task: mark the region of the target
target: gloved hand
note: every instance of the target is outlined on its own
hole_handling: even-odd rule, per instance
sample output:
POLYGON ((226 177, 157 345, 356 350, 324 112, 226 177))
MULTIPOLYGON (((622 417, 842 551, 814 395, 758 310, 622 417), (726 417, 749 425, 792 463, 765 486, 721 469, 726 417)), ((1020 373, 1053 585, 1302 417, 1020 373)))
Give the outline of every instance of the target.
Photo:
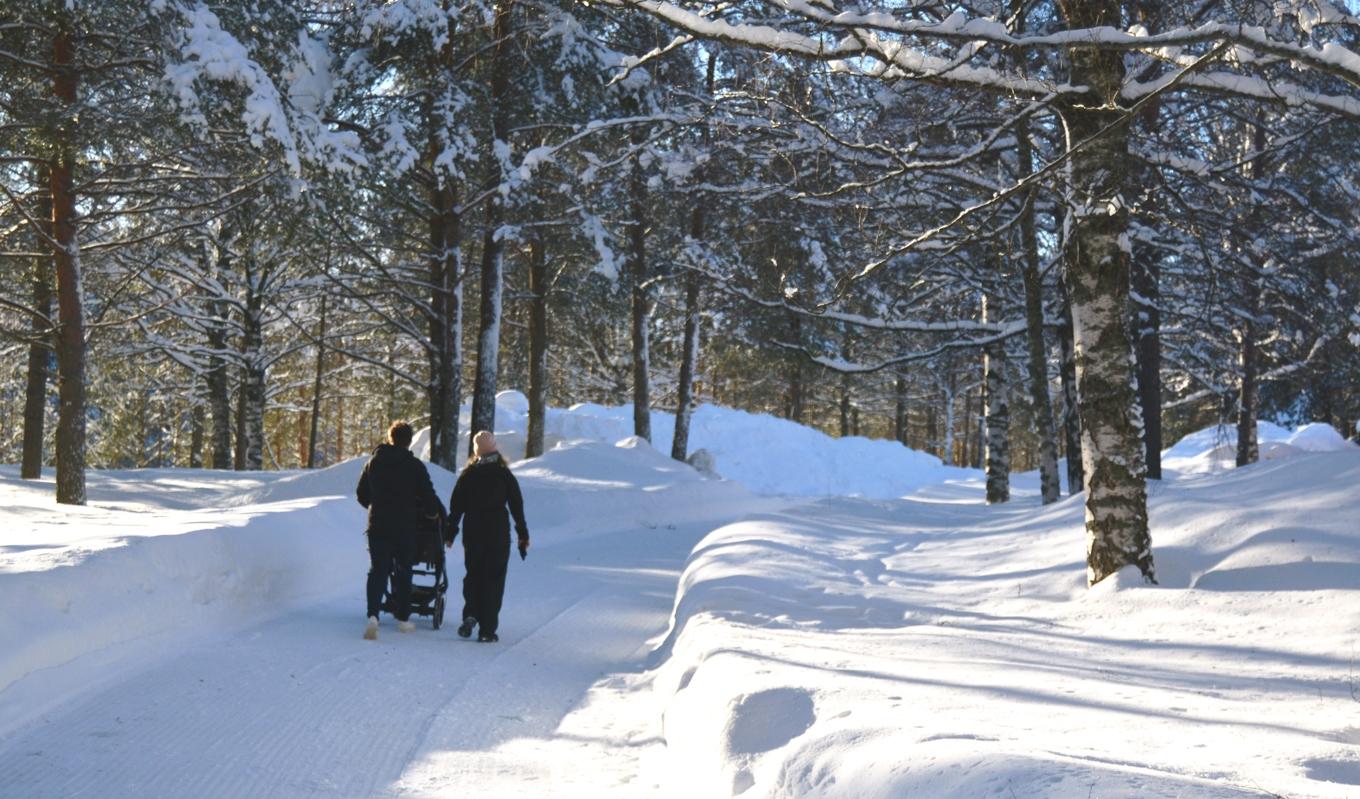
POLYGON ((527 551, 530 545, 530 540, 526 534, 521 534, 518 538, 518 550, 523 561, 527 556, 527 551))

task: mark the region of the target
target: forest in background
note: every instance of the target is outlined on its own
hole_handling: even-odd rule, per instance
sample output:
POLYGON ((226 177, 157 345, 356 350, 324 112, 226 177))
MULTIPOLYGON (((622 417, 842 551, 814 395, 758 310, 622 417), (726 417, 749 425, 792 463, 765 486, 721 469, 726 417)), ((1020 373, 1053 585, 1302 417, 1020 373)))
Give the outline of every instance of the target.
MULTIPOLYGON (((1009 468, 1043 470, 1046 502, 1056 498, 1058 457, 1088 493, 1088 530, 1112 550, 1092 556, 1092 581, 1130 562, 1152 577, 1143 478, 1157 475, 1163 442, 1217 421, 1239 428, 1239 464, 1256 460, 1255 420, 1325 421, 1349 433, 1360 419, 1360 276, 1356 267, 1360 22, 1344 4, 1313 0, 1166 3, 1149 0, 902 2, 879 8, 824 3, 496 0, 242 0, 238 2, 0 0, 0 462, 57 466, 57 501, 83 503, 85 466, 320 467, 369 450, 394 417, 432 428, 431 461, 458 465, 459 405, 470 397, 472 429, 493 428, 496 391, 517 388, 530 397, 530 454, 542 447, 543 408, 587 401, 635 405, 635 431, 650 438, 649 410, 685 413, 700 401, 780 415, 837 434, 883 437, 988 471, 988 501, 1006 501, 1009 468)), ((681 435, 653 445, 684 458, 681 435)))

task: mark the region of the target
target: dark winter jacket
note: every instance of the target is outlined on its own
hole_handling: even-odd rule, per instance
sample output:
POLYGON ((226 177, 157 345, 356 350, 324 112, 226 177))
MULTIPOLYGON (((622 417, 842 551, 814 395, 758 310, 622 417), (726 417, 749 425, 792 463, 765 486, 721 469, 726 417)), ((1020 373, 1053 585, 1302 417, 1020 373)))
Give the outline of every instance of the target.
POLYGON ((449 525, 445 540, 451 540, 456 535, 461 518, 465 534, 476 536, 507 535, 510 529, 507 507, 514 520, 515 528, 519 538, 527 541, 529 535, 523 512, 523 500, 517 480, 498 454, 481 458, 463 470, 456 483, 450 502, 449 525))
POLYGON ((359 503, 369 510, 367 531, 369 535, 392 536, 413 534, 427 523, 427 518, 443 515, 443 509, 424 464, 407 448, 384 444, 379 446, 365 466, 356 491, 359 503))

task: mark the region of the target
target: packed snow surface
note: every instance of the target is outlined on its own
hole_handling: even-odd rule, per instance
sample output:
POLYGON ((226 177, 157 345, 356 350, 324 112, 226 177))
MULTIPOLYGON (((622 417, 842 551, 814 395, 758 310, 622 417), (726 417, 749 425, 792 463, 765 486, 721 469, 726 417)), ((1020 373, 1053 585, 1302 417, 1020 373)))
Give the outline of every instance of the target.
MULTIPOLYGON (((954 474, 918 483, 902 498, 873 498, 899 460, 857 459, 840 485, 859 497, 767 497, 732 479, 708 479, 637 439, 591 440, 590 429, 613 437, 616 412, 590 406, 559 412, 557 446, 540 458, 516 463, 534 543, 526 562, 512 561, 499 644, 471 644, 421 618, 416 633, 401 635, 385 617, 377 643, 362 641, 363 513, 351 497, 362 459, 309 473, 255 474, 170 470, 91 473, 89 507, 54 507, 50 482, 22 483, 13 467, 0 467, 0 642, 0 797, 734 796, 751 797, 1360 797, 1360 466, 1360 449, 1316 426, 1278 435, 1263 424, 1262 442, 1285 439, 1290 457, 1224 472, 1213 453, 1225 443, 1216 430, 1179 442, 1166 455, 1213 468, 1184 468, 1149 491, 1158 586, 1126 571, 1087 589, 1080 496, 1041 508, 1033 475, 1017 475, 1014 502, 987 507, 980 477, 954 474)), ((719 471, 731 478, 735 454, 779 447, 791 461, 830 457, 818 435, 792 434, 762 418, 713 408, 719 471)), ((455 548, 450 618, 457 618, 460 570, 455 548)), ((440 494, 447 497, 454 475, 431 467, 440 494)))

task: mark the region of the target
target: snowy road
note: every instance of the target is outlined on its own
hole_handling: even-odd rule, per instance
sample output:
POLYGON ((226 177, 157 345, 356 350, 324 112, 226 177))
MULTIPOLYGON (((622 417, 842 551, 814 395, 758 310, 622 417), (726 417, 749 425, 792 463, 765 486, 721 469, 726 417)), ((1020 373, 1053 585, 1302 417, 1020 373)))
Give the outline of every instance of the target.
MULTIPOLYGON (((547 784, 625 794, 645 751, 660 744, 655 717, 621 718, 617 727, 582 734, 559 730, 565 717, 604 675, 640 671, 648 640, 664 633, 680 568, 691 548, 714 524, 695 524, 648 533, 642 546, 634 530, 534 550, 527 562, 512 562, 499 645, 483 645, 457 638, 450 626, 434 632, 425 618, 413 635, 399 635, 387 621, 376 644, 362 641, 361 573, 349 592, 221 638, 202 640, 45 717, 0 742, 1 795, 9 797, 254 797, 452 795, 473 784, 487 795, 542 795, 547 784)), ((450 592, 452 617, 459 605, 457 579, 450 592)), ((637 795, 654 794, 655 786, 638 786, 637 795)))

